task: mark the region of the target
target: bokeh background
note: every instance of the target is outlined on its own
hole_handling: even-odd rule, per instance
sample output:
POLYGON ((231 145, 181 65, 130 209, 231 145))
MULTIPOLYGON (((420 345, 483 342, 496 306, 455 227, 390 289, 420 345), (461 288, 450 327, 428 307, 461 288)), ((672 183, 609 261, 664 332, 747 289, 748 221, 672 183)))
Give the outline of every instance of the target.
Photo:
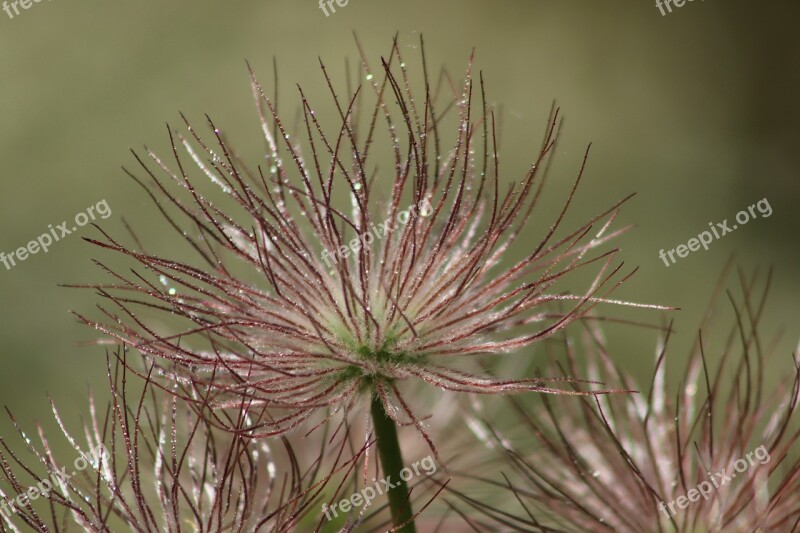
MULTIPOLYGON (((164 153, 168 150, 165 122, 177 124, 180 110, 199 123, 208 112, 246 154, 258 155, 259 131, 244 60, 249 60, 267 87, 272 88, 272 59, 277 59, 282 110, 294 113, 297 82, 313 97, 325 95, 317 57, 334 69, 358 60, 353 31, 374 63, 389 50, 396 31, 403 54, 416 62, 420 34, 424 35, 430 65, 444 65, 458 77, 474 47, 477 67, 484 72, 491 102, 501 106, 503 120, 502 153, 507 181, 520 176, 534 157, 551 103, 556 100, 567 118, 547 207, 556 211, 577 171, 587 144, 592 143, 590 162, 573 213, 590 215, 632 192, 638 194, 624 209, 619 223, 637 226, 618 241, 626 265, 640 270, 616 295, 628 300, 678 306, 681 312, 638 314, 645 320, 676 319, 676 344, 688 346, 718 276, 731 255, 746 271, 775 266, 774 288, 766 320, 770 330, 786 329, 782 350, 788 354, 797 343, 800 296, 800 41, 796 29, 800 8, 788 0, 757 4, 740 0, 693 1, 663 17, 652 1, 436 0, 352 0, 327 18, 314 1, 266 0, 259 2, 71 2, 56 0, 38 3, 12 19, 0 13, 0 250, 10 252, 104 198, 114 213, 101 226, 122 235, 124 218, 156 248, 169 247, 174 235, 165 231, 146 196, 119 168, 132 162, 128 148, 149 145, 164 153), (755 220, 668 268, 658 259, 659 248, 670 249, 765 197, 773 209, 772 217, 755 220)), ((76 323, 69 311, 91 312, 98 299, 91 291, 62 288, 58 284, 89 282, 102 276, 90 259, 106 257, 75 234, 8 271, 0 264, 0 399, 29 430, 37 420, 52 429, 47 394, 75 418, 85 406, 88 387, 103 391, 104 349, 86 345, 95 333, 76 323)), ((645 376, 653 366, 653 332, 614 332, 616 359, 645 376)), ((0 436, 13 437, 13 426, 0 418, 0 436)))

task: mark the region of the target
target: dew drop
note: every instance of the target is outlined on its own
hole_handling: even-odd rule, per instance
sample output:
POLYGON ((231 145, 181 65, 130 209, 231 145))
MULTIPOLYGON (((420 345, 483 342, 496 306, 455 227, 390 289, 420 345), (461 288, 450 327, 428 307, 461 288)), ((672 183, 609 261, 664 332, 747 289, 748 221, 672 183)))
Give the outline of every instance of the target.
POLYGON ((373 75, 371 74, 367 74, 366 78, 367 80, 371 80, 373 79, 373 75))

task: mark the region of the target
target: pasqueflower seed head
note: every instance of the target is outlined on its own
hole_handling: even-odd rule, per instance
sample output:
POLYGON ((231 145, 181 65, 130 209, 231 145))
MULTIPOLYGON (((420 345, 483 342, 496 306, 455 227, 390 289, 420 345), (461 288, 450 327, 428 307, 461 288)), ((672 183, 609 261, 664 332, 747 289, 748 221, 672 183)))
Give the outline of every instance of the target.
POLYGON ((268 531, 277 533, 301 530, 313 521, 332 475, 352 469, 353 460, 333 462, 328 473, 315 462, 305 467, 288 440, 249 439, 243 431, 220 430, 219 420, 225 418, 232 427, 242 429, 253 422, 247 409, 213 410, 181 401, 146 378, 143 384, 132 379, 126 365, 133 367, 125 350, 118 350, 114 366, 109 366, 108 381, 111 399, 106 409, 91 398, 88 420, 81 435, 68 430, 59 409, 53 404, 53 412, 72 453, 61 453, 59 439, 38 427, 38 443, 12 418, 28 449, 21 449, 0 438, 0 531, 79 531, 97 533, 124 531, 147 533, 190 531, 206 533, 268 531))
MULTIPOLYGON (((481 512, 475 517, 519 531, 615 531, 628 533, 797 531, 800 526, 800 464, 797 417, 800 388, 800 356, 797 352, 773 361, 787 370, 782 379, 768 387, 768 360, 775 352, 780 337, 768 338, 762 324, 770 275, 764 284, 756 275, 749 279, 741 276, 742 295, 737 299, 730 295, 732 325, 715 343, 710 325, 723 306, 711 305, 674 396, 670 389, 665 360, 669 335, 658 346, 656 370, 647 394, 606 396, 576 401, 544 401, 542 410, 508 398, 519 417, 515 432, 484 423, 486 442, 503 451, 506 463, 496 469, 506 472, 505 480, 484 477, 482 486, 492 491, 492 498, 481 499, 461 492, 462 501, 481 512), (499 492, 502 501, 516 505, 495 505, 499 492)), ((611 360, 600 330, 588 326, 585 345, 590 353, 589 377, 617 381, 629 388, 637 388, 635 379, 611 360)), ((581 371, 571 344, 566 344, 570 371, 581 371)))
POLYGON ((191 246, 198 260, 183 261, 145 251, 142 245, 128 246, 109 236, 92 242, 132 258, 148 271, 127 274, 107 268, 113 283, 90 285, 114 303, 101 320, 80 319, 153 358, 162 372, 206 391, 203 396, 223 407, 246 399, 270 415, 249 433, 253 436, 282 435, 318 413, 349 414, 360 398, 379 397, 395 422, 423 429, 413 401, 401 390, 405 382, 424 383, 443 390, 479 393, 534 391, 570 394, 603 393, 572 387, 571 378, 499 378, 481 370, 477 357, 502 354, 524 357, 533 344, 565 328, 600 303, 612 301, 608 294, 629 276, 615 260, 618 250, 596 251, 621 231, 609 228, 624 200, 565 231, 565 217, 586 163, 585 157, 572 188, 554 219, 543 226, 532 223, 561 125, 558 109, 552 111, 536 159, 521 178, 502 185, 494 113, 487 107, 483 80, 473 80, 471 56, 462 82, 455 86, 445 74, 433 85, 422 53, 421 97, 415 95, 411 75, 395 42, 378 70, 372 68, 362 51, 363 77, 354 89, 338 93, 323 64, 322 71, 332 103, 320 111, 299 88, 300 109, 294 130, 279 116, 277 105, 251 73, 266 154, 262 165, 249 169, 210 118, 210 140, 205 140, 184 117, 185 133, 169 130, 171 161, 146 148, 144 155, 134 153, 142 172, 128 172, 150 195, 170 228, 191 246), (572 291, 566 281, 574 271, 595 270, 584 290, 572 291), (151 317, 157 310, 169 314, 169 326, 151 317), (376 160, 380 139, 386 139, 387 156, 376 160), (510 261, 512 247, 526 251, 521 259, 510 261), (377 176, 389 173, 389 183, 377 176))

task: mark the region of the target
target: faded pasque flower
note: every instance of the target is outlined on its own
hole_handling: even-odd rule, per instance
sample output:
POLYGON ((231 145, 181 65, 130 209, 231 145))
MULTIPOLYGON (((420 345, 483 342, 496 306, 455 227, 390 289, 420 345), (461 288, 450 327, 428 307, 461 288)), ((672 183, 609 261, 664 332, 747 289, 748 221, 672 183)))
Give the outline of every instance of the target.
MULTIPOLYGON (((523 531, 612 531, 643 533, 662 531, 694 532, 795 531, 800 527, 800 463, 796 414, 800 384, 800 358, 795 354, 785 379, 774 386, 766 386, 765 363, 777 344, 765 338, 760 326, 770 277, 759 294, 757 277, 747 280, 742 276, 743 296, 739 302, 731 298, 735 319, 719 349, 708 339, 709 314, 693 349, 673 402, 669 393, 664 362, 669 334, 657 351, 657 366, 648 395, 605 396, 583 401, 552 402, 545 399, 541 411, 509 399, 519 417, 522 435, 504 435, 493 424, 487 441, 506 451, 506 480, 486 480, 496 493, 498 487, 521 506, 520 511, 491 506, 465 494, 459 494, 471 507, 479 509, 484 517, 523 531), (709 362, 718 358, 718 370, 711 372, 709 362), (519 447, 510 442, 520 436, 519 447)), ((625 387, 636 388, 632 377, 612 362, 599 330, 587 327, 590 377, 622 383, 625 387)), ((566 344, 572 372, 578 369, 571 344, 566 344)))
MULTIPOLYGON (((514 354, 559 331, 601 302, 610 302, 609 293, 628 277, 615 262, 616 250, 599 253, 595 249, 620 232, 608 230, 624 200, 566 232, 561 229, 584 166, 555 220, 537 229, 531 224, 556 144, 560 123, 557 109, 551 115, 534 164, 502 194, 494 117, 487 107, 482 83, 472 81, 472 58, 459 88, 445 75, 433 86, 422 53, 422 98, 413 96, 411 77, 395 42, 381 69, 373 71, 362 51, 363 82, 341 94, 322 67, 333 104, 320 112, 299 88, 301 108, 295 132, 278 115, 276 98, 269 98, 253 74, 252 80, 266 151, 262 167, 248 168, 209 118, 212 140, 204 140, 184 117, 187 135, 170 130, 171 162, 145 147, 146 157, 134 154, 143 171, 129 174, 148 192, 168 223, 197 254, 195 262, 148 253, 135 238, 136 248, 109 237, 91 242, 133 258, 148 271, 127 274, 107 268, 115 281, 91 286, 114 303, 103 320, 80 319, 151 357, 162 373, 205 392, 200 396, 214 407, 229 407, 243 402, 264 409, 265 416, 245 430, 250 437, 280 436, 317 414, 312 428, 339 414, 370 414, 384 471, 395 474, 403 467, 395 425, 413 425, 436 451, 408 392, 400 392, 402 382, 424 383, 449 391, 488 393, 531 391, 570 394, 606 393, 577 389, 572 378, 500 378, 483 371, 478 356, 514 354), (564 284, 566 277, 595 266, 593 280, 579 293, 564 284), (526 247, 524 256, 512 263, 508 252, 514 244, 526 247), (152 310, 167 312, 168 325, 150 318, 152 310), (369 410, 355 408, 365 400, 372 403, 369 410)), ((405 486, 389 494, 396 526, 410 522, 405 486)))
MULTIPOLYGON (((295 531, 299 524, 309 524, 316 512, 319 499, 333 472, 323 476, 318 464, 303 471, 288 441, 252 440, 243 434, 220 430, 220 419, 227 419, 227 425, 243 428, 253 423, 247 410, 195 410, 197 404, 180 401, 174 390, 168 395, 147 378, 143 387, 136 387, 125 366, 117 364, 108 374, 112 398, 107 409, 98 410, 93 399, 83 438, 68 432, 55 405, 54 414, 77 459, 54 453, 52 439, 39 427, 39 446, 17 425, 33 460, 3 441, 0 456, 4 485, 0 492, 0 530, 45 532, 71 530, 109 533, 121 530, 152 533, 188 531, 209 532, 295 531)), ((127 365, 125 352, 118 352, 119 361, 127 365)), ((348 469, 347 463, 336 465, 334 469, 348 469)))
POLYGON ((214 143, 206 143, 186 121, 188 136, 170 131, 172 163, 146 148, 146 158, 136 155, 144 176, 133 178, 147 190, 169 224, 196 251, 200 265, 147 253, 140 245, 130 248, 110 237, 94 243, 134 258, 159 282, 143 273, 113 273, 113 284, 91 285, 119 307, 103 310, 109 321, 82 320, 151 356, 164 372, 211 387, 223 406, 228 393, 283 412, 251 429, 254 436, 277 435, 294 428, 321 407, 348 408, 361 392, 377 393, 392 418, 420 425, 397 384, 412 378, 446 390, 485 393, 528 391, 576 393, 573 387, 558 387, 544 379, 502 379, 469 371, 475 356, 519 352, 580 318, 622 281, 620 265, 612 265, 617 250, 588 255, 617 233, 607 231, 622 201, 557 238, 574 189, 556 219, 536 233, 531 222, 558 136, 558 112, 553 112, 536 160, 525 175, 502 194, 493 115, 487 111, 482 83, 476 88, 469 67, 459 93, 445 93, 446 77, 434 88, 423 68, 424 98, 414 98, 406 66, 396 44, 378 76, 363 59, 365 83, 344 97, 337 93, 322 67, 332 95, 334 113, 318 113, 300 89, 299 133, 290 135, 273 102, 252 77, 266 149, 265 164, 254 171, 244 165, 209 118, 214 143), (562 285, 566 275, 597 263, 594 281, 578 294, 562 285), (382 164, 371 161, 380 136, 378 124, 383 123, 392 158, 382 164), (187 326, 163 326, 135 307, 188 321, 187 326), (504 254, 522 237, 527 243, 525 256, 511 265, 504 254), (444 135, 448 113, 455 113, 453 138, 444 135), (205 187, 221 188, 225 196, 216 204, 205 187), (381 172, 394 176, 388 185, 376 177, 381 172), (480 88, 480 106, 473 103, 480 88), (192 165, 201 177, 190 175, 192 165))

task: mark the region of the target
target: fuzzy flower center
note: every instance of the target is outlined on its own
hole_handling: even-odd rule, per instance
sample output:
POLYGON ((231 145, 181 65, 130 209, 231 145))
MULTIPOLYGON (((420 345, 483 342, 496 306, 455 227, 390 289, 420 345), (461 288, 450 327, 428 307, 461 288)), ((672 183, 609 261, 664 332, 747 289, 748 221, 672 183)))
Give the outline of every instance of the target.
POLYGON ((402 364, 409 361, 409 356, 402 352, 392 352, 385 345, 376 350, 373 348, 366 346, 362 346, 357 349, 358 357, 364 360, 376 362, 380 365, 385 364, 402 364))

